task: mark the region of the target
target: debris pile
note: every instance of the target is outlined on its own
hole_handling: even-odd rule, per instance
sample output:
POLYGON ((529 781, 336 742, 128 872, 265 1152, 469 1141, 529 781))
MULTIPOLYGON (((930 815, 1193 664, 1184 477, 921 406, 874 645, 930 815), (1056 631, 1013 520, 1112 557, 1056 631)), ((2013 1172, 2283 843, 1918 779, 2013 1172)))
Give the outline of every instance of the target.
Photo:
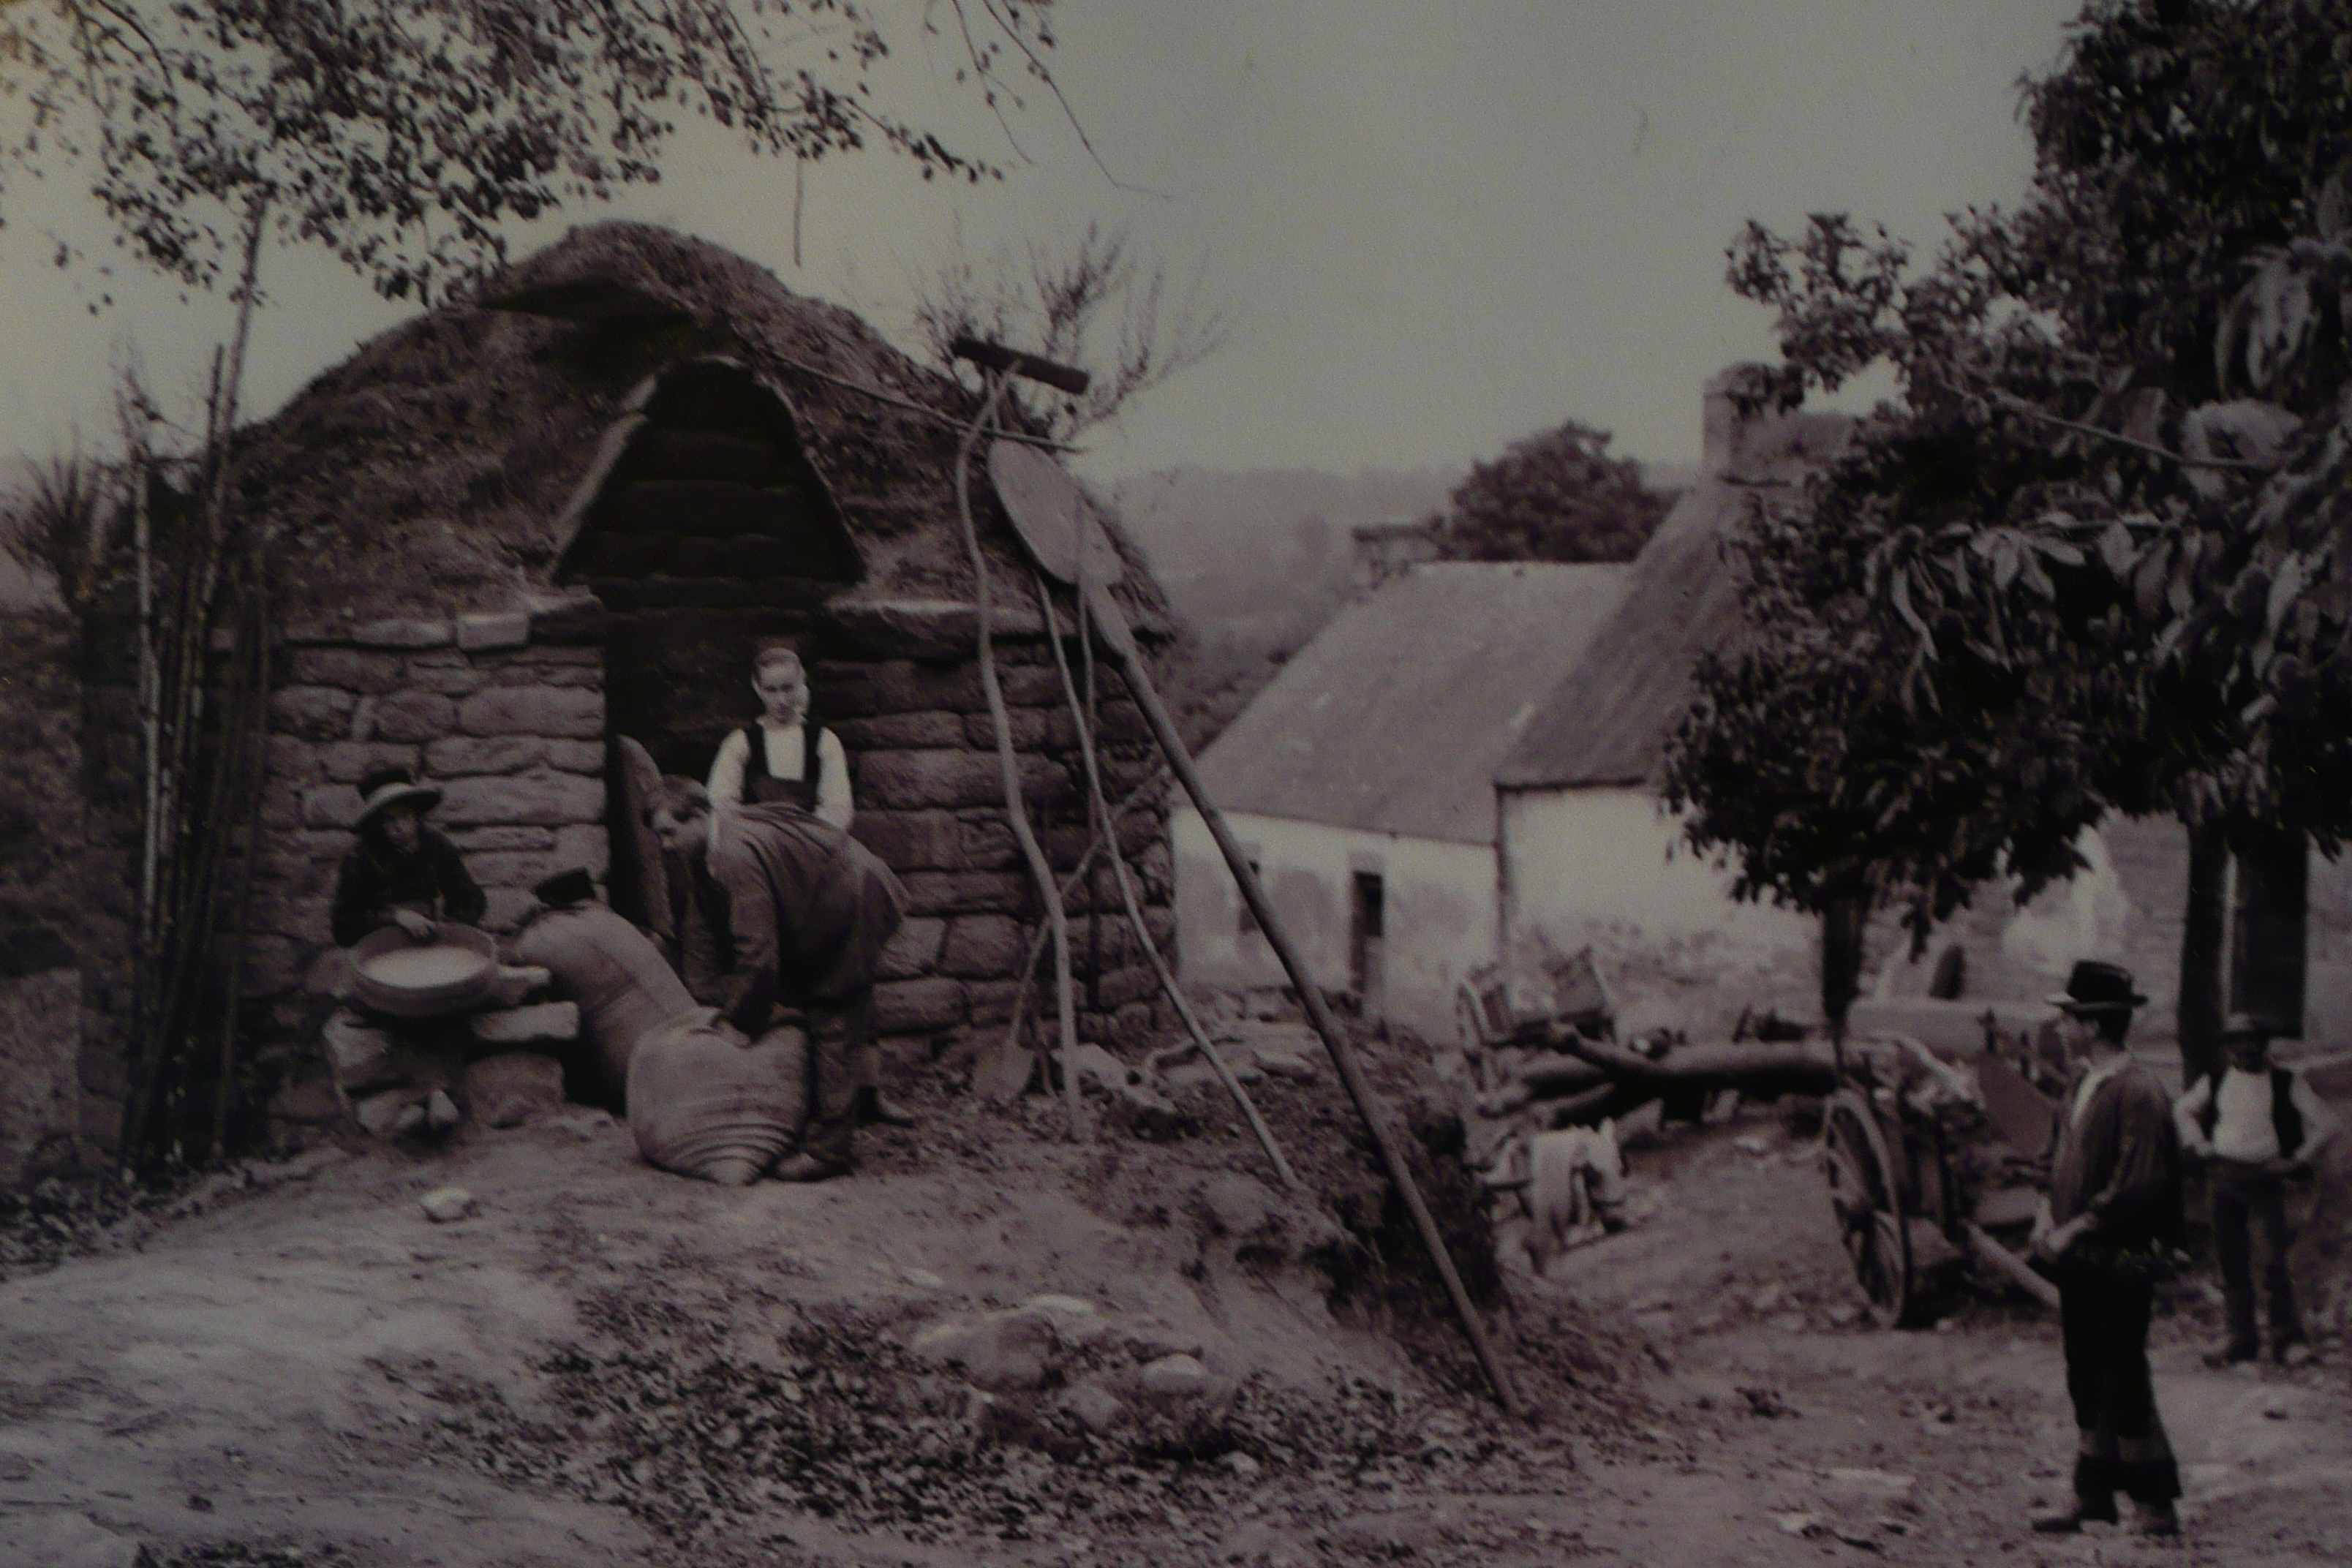
POLYGON ((1472 1418, 1451 1403, 1413 1399, 1350 1375, 1314 1392, 1281 1387, 1264 1376, 1213 1377, 1196 1357, 1102 1320, 1083 1303, 1044 1297, 974 1321, 934 1325, 903 1346, 868 1322, 804 1322, 757 1356, 694 1331, 614 1349, 563 1348, 542 1365, 552 1381, 551 1419, 525 1419, 485 1390, 438 1389, 455 1409, 427 1434, 428 1446, 507 1481, 532 1481, 625 1508, 680 1546, 703 1539, 787 1544, 780 1514, 803 1512, 859 1531, 884 1529, 934 1545, 975 1537, 1013 1542, 1212 1536, 1236 1517, 1347 1492, 1401 1486, 1555 1492, 1573 1461, 1559 1440, 1513 1433, 1472 1418))

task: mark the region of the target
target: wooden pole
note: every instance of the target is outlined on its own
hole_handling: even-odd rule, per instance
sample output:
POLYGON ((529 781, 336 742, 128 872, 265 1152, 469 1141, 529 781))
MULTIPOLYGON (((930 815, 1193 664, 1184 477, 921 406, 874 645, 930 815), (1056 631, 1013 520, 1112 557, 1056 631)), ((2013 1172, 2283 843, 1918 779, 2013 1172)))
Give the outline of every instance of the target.
POLYGON ((1035 580, 1041 610, 1066 698, 1071 701, 1092 804, 1105 826, 1112 848, 1108 859, 1121 897, 1124 912, 1160 985, 1205 1059, 1242 1111, 1285 1186, 1295 1193, 1304 1186, 1279 1148, 1253 1100, 1223 1058, 1176 980, 1149 930, 1117 840, 1118 826, 1110 820, 1102 788, 1091 728, 1063 648, 1061 630, 1046 582, 1041 573, 1035 580))
POLYGON ((1201 777, 1199 772, 1141 663, 1122 614, 1105 594, 1098 597, 1097 625, 1131 694, 1148 721, 1170 764, 1211 832, 1251 911, 1300 997, 1307 1020, 1321 1038, 1342 1082, 1444 1284, 1450 1301, 1480 1363, 1506 1410, 1517 1417, 1527 1413, 1490 1342, 1434 1221, 1402 1153, 1377 1114, 1371 1091, 1323 998, 1201 777))
POLYGON ((956 461, 955 488, 959 513, 974 575, 979 672, 992 722, 1007 815, 1043 902, 1051 932, 1056 968, 1056 997, 1061 1065, 1071 1136, 1081 1141, 1087 1136, 1087 1121, 1076 1068, 1076 1034, 1066 914, 1051 868, 1026 815, 1007 710, 993 660, 989 577, 970 502, 970 472, 978 438, 999 405, 1008 384, 1001 374, 990 371, 981 407, 960 445, 956 461))

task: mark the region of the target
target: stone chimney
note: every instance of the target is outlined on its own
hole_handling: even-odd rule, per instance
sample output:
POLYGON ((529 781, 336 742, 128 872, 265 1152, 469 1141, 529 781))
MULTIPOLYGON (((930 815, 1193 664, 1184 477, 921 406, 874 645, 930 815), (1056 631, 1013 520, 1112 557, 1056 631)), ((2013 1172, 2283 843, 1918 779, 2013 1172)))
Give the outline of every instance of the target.
POLYGON ((1765 372, 1769 367, 1745 362, 1726 367, 1706 381, 1703 395, 1703 478, 1719 478, 1734 471, 1748 454, 1749 440, 1757 426, 1770 420, 1770 413, 1761 410, 1743 417, 1730 394, 1745 378, 1765 372))
POLYGON ((1351 530, 1355 562, 1355 591, 1359 597, 1371 594, 1387 580, 1404 572, 1412 564, 1434 559, 1438 552, 1438 534, 1443 526, 1443 519, 1434 515, 1424 519, 1395 518, 1358 525, 1351 530))

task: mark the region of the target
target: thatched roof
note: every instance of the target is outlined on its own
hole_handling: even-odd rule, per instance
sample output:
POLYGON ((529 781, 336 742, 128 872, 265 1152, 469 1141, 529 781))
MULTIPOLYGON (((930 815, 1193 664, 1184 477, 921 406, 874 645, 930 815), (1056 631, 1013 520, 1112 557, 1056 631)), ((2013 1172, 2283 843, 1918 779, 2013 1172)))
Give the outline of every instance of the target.
POLYGON ((1625 565, 1481 563, 1413 564, 1340 615, 1298 654, 1202 755, 1200 767, 1212 793, 1228 810, 1461 843, 1491 844, 1495 837, 1494 771, 1555 682, 1573 663, 1624 592, 1625 565))
MULTIPOLYGON (((247 435, 236 478, 245 516, 276 529, 282 611, 289 619, 514 609, 522 595, 550 587, 579 518, 567 512, 607 437, 650 377, 689 359, 730 358, 783 396, 811 464, 864 564, 848 598, 968 600, 973 588, 955 516, 952 474, 960 422, 977 401, 951 380, 896 351, 856 314, 792 292, 767 268, 714 245, 653 226, 613 221, 585 227, 488 279, 471 299, 435 310, 376 337, 247 435), (926 416, 841 386, 840 381, 877 390, 937 415, 926 416)), ((982 471, 973 484, 984 548, 1003 595, 1020 595, 1027 572, 982 471)), ((1166 605, 1138 552, 1122 539, 1129 567, 1120 593, 1147 628, 1165 622, 1166 605)))
POLYGON ((1679 499, 1633 564, 1633 582, 1612 615, 1531 721, 1494 777, 1499 789, 1637 787, 1655 783, 1667 741, 1693 700, 1696 668, 1703 655, 1724 651, 1743 632, 1738 583, 1723 549, 1725 539, 1746 518, 1760 487, 1777 489, 1801 483, 1808 472, 1835 457, 1851 435, 1852 420, 1835 414, 1799 414, 1755 421, 1743 431, 1737 461, 1706 475, 1679 499))

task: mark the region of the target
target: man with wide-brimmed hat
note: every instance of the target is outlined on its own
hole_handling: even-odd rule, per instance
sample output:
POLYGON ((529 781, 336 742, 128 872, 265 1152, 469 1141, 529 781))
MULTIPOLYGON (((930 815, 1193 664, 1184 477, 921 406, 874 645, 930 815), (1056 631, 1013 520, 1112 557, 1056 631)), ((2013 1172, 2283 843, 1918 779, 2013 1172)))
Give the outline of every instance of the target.
POLYGON ((394 766, 373 770, 359 784, 363 805, 356 826, 358 840, 340 866, 331 914, 331 935, 338 945, 348 948, 384 926, 397 925, 418 942, 433 940, 436 920, 478 925, 487 909, 487 898, 468 872, 457 847, 423 818, 443 798, 440 790, 415 783, 407 769, 394 766))
POLYGON ((2145 1003, 2127 970, 2112 963, 2086 960, 2074 965, 2064 993, 2049 999, 2061 1015, 2060 1032, 2078 1067, 2053 1113, 2050 1192, 2035 1226, 2032 1252, 2059 1285, 2068 1392, 2075 1412, 2079 1438, 2072 1506, 2032 1521, 2042 1533, 2074 1532, 2089 1521, 2116 1521, 2116 1493, 2132 1498, 2142 1533, 2177 1534, 2178 1469, 2156 1405, 2147 1350, 2156 1272, 2179 1229, 2181 1184, 2179 1150, 2167 1091, 2126 1046, 2134 1011, 2145 1003))
POLYGON ((2272 1027, 2261 1018, 2241 1013, 2226 1020, 2221 1037, 2226 1065, 2190 1084, 2175 1109, 2176 1130, 2189 1158, 2206 1163, 2212 1234, 2224 1289, 2229 1337, 2205 1359, 2217 1367, 2254 1360, 2260 1349, 2252 1258, 2253 1232, 2263 1235, 2273 1352, 2281 1364, 2296 1365, 2311 1357, 2295 1301, 2288 1255, 2294 1241, 2286 1204, 2288 1178, 2310 1173, 2315 1157, 2339 1129, 2339 1122, 2298 1071, 2271 1061, 2272 1027))

